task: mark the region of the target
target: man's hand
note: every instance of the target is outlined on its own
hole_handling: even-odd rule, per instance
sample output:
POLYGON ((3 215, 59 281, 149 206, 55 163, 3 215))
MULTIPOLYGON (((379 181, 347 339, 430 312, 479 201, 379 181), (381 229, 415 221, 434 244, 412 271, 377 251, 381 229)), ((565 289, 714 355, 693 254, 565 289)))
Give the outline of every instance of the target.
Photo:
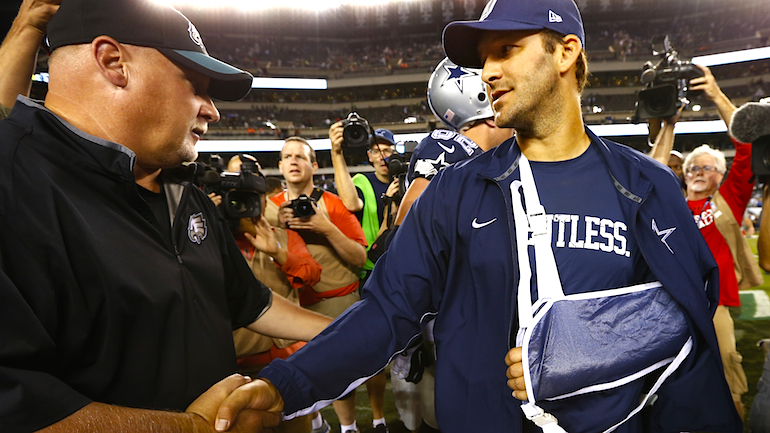
MULTIPOLYGON (((288 228, 295 230, 308 230, 327 236, 333 231, 336 230, 336 226, 329 220, 323 212, 321 212, 316 203, 312 203, 315 214, 308 218, 299 218, 294 216, 292 211, 290 215, 284 214, 283 217, 288 228)), ((283 210, 283 203, 282 205, 281 213, 283 210)))
POLYGON ((242 407, 247 410, 234 412, 232 417, 225 422, 220 423, 218 412, 221 406, 232 393, 241 387, 252 382, 250 378, 235 374, 222 380, 210 388, 193 402, 185 411, 192 418, 194 431, 199 432, 211 431, 215 426, 217 431, 245 432, 257 433, 262 432, 265 427, 274 427, 280 422, 281 418, 280 412, 267 412, 256 407, 242 407))
POLYGON ((708 67, 700 65, 694 65, 697 67, 703 72, 704 76, 695 78, 690 80, 691 90, 703 90, 708 98, 713 101, 723 93, 717 83, 715 78, 708 67))
POLYGON ((696 65, 704 74, 704 76, 690 80, 691 90, 703 90, 708 98, 715 104, 721 118, 729 129, 732 115, 737 108, 723 92, 718 85, 716 80, 708 67, 700 65, 696 65))
POLYGON ((250 233, 245 232, 244 235, 250 242, 255 249, 266 254, 271 255, 275 254, 279 250, 279 246, 276 240, 274 231, 263 215, 258 219, 253 219, 254 226, 256 230, 256 237, 251 235, 250 233))
POLYGON ((507 354, 505 358, 506 365, 508 365, 506 372, 508 379, 508 385, 513 391, 512 395, 516 398, 522 401, 526 401, 528 399, 524 377, 522 359, 522 352, 521 347, 517 347, 510 350, 507 354))
POLYGON ((280 420, 284 405, 283 399, 277 389, 269 381, 258 379, 236 389, 224 399, 217 412, 215 426, 217 431, 231 431, 230 426, 237 427, 243 414, 255 411, 259 414, 264 427, 271 427, 277 425, 280 420))
POLYGON ((215 206, 219 206, 222 202, 222 196, 217 194, 214 192, 210 193, 209 192, 208 196, 212 201, 215 205, 215 206))
POLYGON ((394 197, 398 192, 400 183, 398 178, 394 178, 392 182, 389 185, 385 193, 386 197, 394 197))
POLYGON ((332 153, 342 154, 342 145, 344 140, 343 135, 344 128, 342 126, 341 122, 335 122, 330 128, 329 133, 329 137, 331 141, 331 149, 332 153))
POLYGON ((46 27, 48 23, 57 11, 62 0, 24 0, 20 8, 17 19, 21 20, 21 24, 32 27, 39 31, 41 35, 46 34, 46 27))

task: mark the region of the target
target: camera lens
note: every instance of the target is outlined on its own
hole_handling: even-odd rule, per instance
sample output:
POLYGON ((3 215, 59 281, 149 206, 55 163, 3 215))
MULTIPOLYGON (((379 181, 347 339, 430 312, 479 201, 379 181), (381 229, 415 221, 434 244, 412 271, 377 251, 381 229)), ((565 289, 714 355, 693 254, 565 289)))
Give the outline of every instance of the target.
POLYGON ((247 191, 238 191, 234 190, 226 193, 225 199, 223 203, 225 209, 225 213, 228 218, 236 219, 243 218, 258 218, 261 214, 261 209, 260 196, 255 193, 247 191))
POLYGON ((369 134, 367 130, 364 126, 357 124, 351 124, 346 127, 343 132, 343 137, 344 141, 348 146, 353 147, 363 147, 368 146, 369 142, 369 134))
POLYGON ((675 114, 678 108, 677 89, 672 85, 662 85, 643 90, 639 92, 639 98, 643 108, 647 115, 643 118, 658 117, 667 117, 675 114))
POLYGON ((304 218, 311 216, 313 213, 312 206, 308 203, 300 203, 294 210, 295 216, 299 217, 304 218))

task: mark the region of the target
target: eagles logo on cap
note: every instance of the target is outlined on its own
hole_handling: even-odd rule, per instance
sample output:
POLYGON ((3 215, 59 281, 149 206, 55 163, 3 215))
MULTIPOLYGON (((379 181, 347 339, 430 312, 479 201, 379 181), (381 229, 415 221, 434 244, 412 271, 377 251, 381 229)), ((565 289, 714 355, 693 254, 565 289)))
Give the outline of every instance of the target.
POLYGON ((190 37, 195 44, 205 49, 200 34, 197 29, 192 23, 192 22, 187 21, 189 22, 188 31, 190 37))

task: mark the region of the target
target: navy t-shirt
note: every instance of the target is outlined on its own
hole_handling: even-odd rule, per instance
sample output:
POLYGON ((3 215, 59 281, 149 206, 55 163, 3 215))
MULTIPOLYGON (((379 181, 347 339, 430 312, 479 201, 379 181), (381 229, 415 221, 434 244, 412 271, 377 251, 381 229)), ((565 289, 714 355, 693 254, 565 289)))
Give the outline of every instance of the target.
POLYGON ((625 220, 620 208, 619 198, 612 179, 604 166, 598 151, 592 143, 586 152, 572 160, 557 162, 530 162, 541 203, 546 210, 548 226, 551 232, 552 247, 565 294, 621 287, 654 280, 650 270, 633 239, 628 233, 629 222, 625 220))
MULTIPOLYGON (((386 193, 389 183, 384 183, 379 180, 374 172, 370 172, 366 173, 363 173, 369 181, 371 183, 377 203, 377 212, 379 224, 381 226, 384 218, 384 206, 381 197, 386 193)), ((361 190, 356 186, 357 193, 359 197, 364 203, 366 206, 366 200, 361 190)), ((355 213, 360 223, 363 218, 363 209, 355 213)))

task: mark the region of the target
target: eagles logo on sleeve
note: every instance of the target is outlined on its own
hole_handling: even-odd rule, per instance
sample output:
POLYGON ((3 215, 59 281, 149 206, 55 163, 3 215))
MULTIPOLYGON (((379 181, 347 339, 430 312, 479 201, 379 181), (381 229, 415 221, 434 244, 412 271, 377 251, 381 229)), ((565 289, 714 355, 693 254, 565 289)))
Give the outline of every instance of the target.
POLYGON ((195 243, 200 245, 207 236, 207 224, 202 212, 200 212, 190 216, 188 227, 188 236, 191 241, 195 243))

